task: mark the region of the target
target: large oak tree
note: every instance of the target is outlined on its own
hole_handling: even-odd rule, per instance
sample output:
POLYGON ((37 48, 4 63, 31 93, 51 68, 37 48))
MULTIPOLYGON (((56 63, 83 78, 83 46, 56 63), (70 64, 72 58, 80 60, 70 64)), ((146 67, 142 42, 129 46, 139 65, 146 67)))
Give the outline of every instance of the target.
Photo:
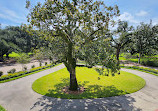
MULTIPOLYGON (((31 10, 28 16, 28 20, 32 26, 36 26, 40 31, 42 36, 48 40, 53 43, 54 51, 58 57, 58 59, 62 60, 70 74, 70 90, 77 90, 78 86, 75 69, 76 67, 76 62, 79 52, 80 52, 86 48, 91 44, 94 44, 101 37, 105 37, 106 33, 109 29, 109 25, 113 25, 114 24, 113 17, 119 15, 119 11, 117 6, 111 7, 112 6, 107 6, 103 3, 105 2, 96 1, 94 2, 91 0, 46 0, 43 4, 39 3, 35 6, 31 7, 30 3, 28 0, 26 7, 31 10)), ((94 54, 91 52, 88 56, 92 56, 94 54)), ((96 46, 93 50, 94 52, 94 49, 98 47, 96 46)), ((104 58, 108 58, 106 56, 106 54, 104 58)), ((89 47, 90 49, 94 47, 89 47)))

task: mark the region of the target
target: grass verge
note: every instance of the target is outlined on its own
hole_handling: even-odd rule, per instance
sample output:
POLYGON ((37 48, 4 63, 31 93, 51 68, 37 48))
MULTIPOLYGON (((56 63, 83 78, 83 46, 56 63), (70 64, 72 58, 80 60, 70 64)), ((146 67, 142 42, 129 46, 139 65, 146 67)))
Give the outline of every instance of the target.
POLYGON ((136 66, 120 66, 123 68, 131 69, 140 71, 152 74, 153 75, 158 76, 158 70, 149 68, 145 68, 136 66))
POLYGON ((111 76, 104 76, 100 75, 92 68, 81 67, 77 67, 76 70, 76 74, 79 86, 83 86, 85 89, 85 91, 81 94, 77 95, 71 94, 67 94, 62 91, 63 87, 68 86, 69 86, 69 73, 65 68, 58 71, 50 74, 38 79, 33 83, 32 87, 34 91, 43 95, 58 98, 76 99, 93 98, 99 98, 115 96, 127 94, 135 92, 139 90, 145 86, 145 80, 140 77, 130 73, 122 71, 120 75, 115 75, 114 77, 110 75, 111 76), (99 76, 99 80, 98 78, 99 76))

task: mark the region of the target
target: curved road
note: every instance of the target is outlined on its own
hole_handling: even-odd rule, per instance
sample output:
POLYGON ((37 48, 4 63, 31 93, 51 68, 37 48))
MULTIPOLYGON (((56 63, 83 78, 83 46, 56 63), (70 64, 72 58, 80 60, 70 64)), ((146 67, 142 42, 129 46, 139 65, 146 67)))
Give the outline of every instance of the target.
POLYGON ((134 93, 121 96, 103 98, 95 99, 60 99, 47 97, 39 94, 33 91, 31 87, 33 82, 37 79, 52 72, 54 72, 62 68, 64 68, 64 65, 60 65, 53 68, 25 77, 20 79, 5 83, 1 83, 0 86, 0 104, 8 111, 81 111, 85 110, 92 111, 156 111, 158 108, 158 77, 150 74, 134 70, 126 69, 121 69, 124 71, 130 72, 139 76, 145 79, 146 83, 145 87, 139 91, 134 93))

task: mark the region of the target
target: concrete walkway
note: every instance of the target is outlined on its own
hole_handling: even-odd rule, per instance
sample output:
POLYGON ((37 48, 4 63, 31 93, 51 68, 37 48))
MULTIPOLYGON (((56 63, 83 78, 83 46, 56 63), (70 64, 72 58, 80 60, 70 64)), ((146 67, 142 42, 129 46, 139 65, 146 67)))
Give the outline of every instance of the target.
POLYGON ((60 69, 64 68, 64 64, 59 66, 55 67, 26 77, 13 81, 6 83, 1 83, 0 86, 0 104, 8 111, 81 111, 85 110, 92 111, 139 111, 155 111, 158 107, 158 77, 157 77, 153 75, 138 71, 127 69, 121 69, 124 71, 130 72, 134 74, 138 75, 146 80, 146 85, 144 88, 137 92, 130 94, 122 96, 110 97, 106 98, 94 99, 60 99, 47 97, 39 94, 33 91, 31 87, 33 82, 37 79, 52 72, 54 72, 60 69))

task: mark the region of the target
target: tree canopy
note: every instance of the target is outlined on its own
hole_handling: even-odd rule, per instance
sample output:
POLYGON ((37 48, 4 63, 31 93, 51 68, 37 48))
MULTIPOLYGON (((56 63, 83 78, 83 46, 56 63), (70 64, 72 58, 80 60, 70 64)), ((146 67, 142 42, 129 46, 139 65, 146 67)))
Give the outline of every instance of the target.
POLYGON ((117 29, 114 31, 113 31, 111 35, 112 35, 112 39, 111 46, 115 48, 116 50, 116 57, 119 62, 119 56, 121 49, 123 49, 125 45, 130 43, 131 42, 131 38, 133 34, 132 30, 133 32, 133 29, 134 31, 133 26, 129 26, 128 23, 129 22, 123 21, 119 21, 117 29))
MULTIPOLYGON (((29 7, 31 2, 27 1, 26 7, 30 9, 30 12, 28 16, 28 20, 32 26, 36 26, 39 30, 42 36, 48 40, 53 43, 54 51, 60 59, 65 65, 70 74, 70 90, 77 90, 78 86, 76 78, 75 70, 76 66, 76 62, 79 52, 83 52, 87 47, 88 45, 92 44, 96 46, 93 42, 99 42, 99 40, 104 40, 98 38, 102 38, 106 39, 107 38, 106 34, 109 30, 109 26, 114 24, 115 23, 113 19, 114 16, 118 16, 119 15, 119 11, 117 6, 111 7, 113 6, 106 6, 103 1, 102 3, 101 1, 75 0, 71 1, 67 0, 46 0, 43 4, 39 3, 35 6, 33 7, 29 7)), ((92 56, 93 52, 94 51, 89 51, 89 55, 83 55, 86 56, 92 56)), ((112 56, 110 55, 104 57, 104 61, 112 56)), ((99 47, 89 47, 89 50, 94 50, 94 49, 99 47)), ((90 64, 93 65, 95 64, 90 64)))

